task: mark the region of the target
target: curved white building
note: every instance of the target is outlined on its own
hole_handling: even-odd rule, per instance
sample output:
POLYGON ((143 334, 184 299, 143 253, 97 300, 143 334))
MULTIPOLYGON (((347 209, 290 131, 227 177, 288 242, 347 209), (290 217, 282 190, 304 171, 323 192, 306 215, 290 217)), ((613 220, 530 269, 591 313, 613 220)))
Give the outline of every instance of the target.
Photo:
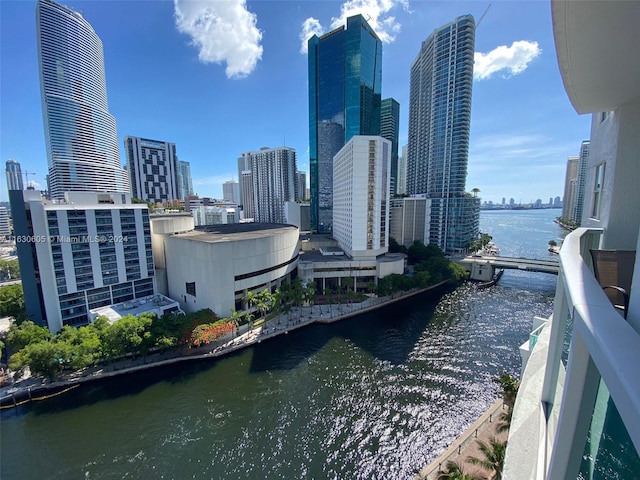
POLYGON ((182 216, 152 218, 151 222, 154 235, 154 255, 160 258, 159 267, 166 268, 167 283, 166 288, 171 297, 179 301, 183 310, 191 312, 210 307, 218 316, 228 316, 232 309, 239 310, 245 308, 244 301, 249 291, 274 290, 284 282, 288 282, 298 263, 299 253, 298 243, 299 229, 293 225, 249 223, 222 225, 212 225, 189 231, 184 230, 193 225, 193 221, 182 216))
POLYGON ((129 192, 126 172, 121 167, 117 138, 116 122, 108 110, 102 42, 88 22, 77 12, 48 0, 38 0, 36 11, 40 81, 51 193, 52 198, 62 198, 64 191, 129 192))

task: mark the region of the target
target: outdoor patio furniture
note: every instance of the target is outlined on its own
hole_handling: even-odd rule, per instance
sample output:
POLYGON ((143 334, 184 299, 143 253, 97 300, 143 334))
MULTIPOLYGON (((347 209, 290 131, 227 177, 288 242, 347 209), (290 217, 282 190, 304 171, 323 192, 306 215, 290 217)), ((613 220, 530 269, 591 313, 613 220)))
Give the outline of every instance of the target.
POLYGON ((614 307, 622 312, 624 318, 626 319, 628 311, 630 293, 636 254, 636 251, 618 250, 596 250, 592 249, 591 252, 595 277, 614 307))

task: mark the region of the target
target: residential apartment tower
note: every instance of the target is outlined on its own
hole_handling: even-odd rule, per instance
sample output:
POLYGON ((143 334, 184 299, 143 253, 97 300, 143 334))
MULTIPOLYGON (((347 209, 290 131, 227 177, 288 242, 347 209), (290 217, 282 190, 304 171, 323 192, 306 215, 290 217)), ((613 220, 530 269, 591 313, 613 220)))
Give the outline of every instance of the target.
POLYGON ((49 0, 39 0, 36 9, 39 68, 45 137, 49 172, 51 198, 62 198, 65 191, 130 192, 126 172, 121 166, 117 138, 116 122, 108 110, 106 84, 102 42, 89 23, 77 12, 49 0))

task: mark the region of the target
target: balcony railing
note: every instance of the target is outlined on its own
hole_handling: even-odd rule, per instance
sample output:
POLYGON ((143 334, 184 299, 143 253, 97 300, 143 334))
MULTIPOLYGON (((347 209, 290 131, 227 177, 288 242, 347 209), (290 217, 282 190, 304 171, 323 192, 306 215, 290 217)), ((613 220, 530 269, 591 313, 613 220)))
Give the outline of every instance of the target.
POLYGON ((525 370, 519 395, 515 405, 503 479, 558 479, 577 478, 583 456, 600 384, 604 383, 616 408, 637 453, 640 449, 640 383, 638 379, 638 360, 640 356, 640 336, 612 306, 589 268, 590 262, 589 250, 599 247, 602 230, 579 228, 566 237, 560 255, 560 266, 552 320, 540 334, 538 343, 525 370), (572 326, 570 351, 565 374, 562 356, 568 325, 572 326))

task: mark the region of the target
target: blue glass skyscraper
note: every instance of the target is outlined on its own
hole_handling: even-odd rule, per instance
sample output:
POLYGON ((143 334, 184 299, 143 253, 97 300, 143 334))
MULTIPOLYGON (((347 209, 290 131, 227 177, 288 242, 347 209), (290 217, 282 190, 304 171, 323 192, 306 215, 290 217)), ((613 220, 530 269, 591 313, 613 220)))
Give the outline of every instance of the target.
POLYGON ((382 66, 382 42, 361 15, 348 17, 346 27, 340 27, 320 37, 314 35, 308 42, 310 159, 311 221, 312 232, 331 233, 333 210, 333 156, 355 135, 380 135, 380 117, 382 66))

